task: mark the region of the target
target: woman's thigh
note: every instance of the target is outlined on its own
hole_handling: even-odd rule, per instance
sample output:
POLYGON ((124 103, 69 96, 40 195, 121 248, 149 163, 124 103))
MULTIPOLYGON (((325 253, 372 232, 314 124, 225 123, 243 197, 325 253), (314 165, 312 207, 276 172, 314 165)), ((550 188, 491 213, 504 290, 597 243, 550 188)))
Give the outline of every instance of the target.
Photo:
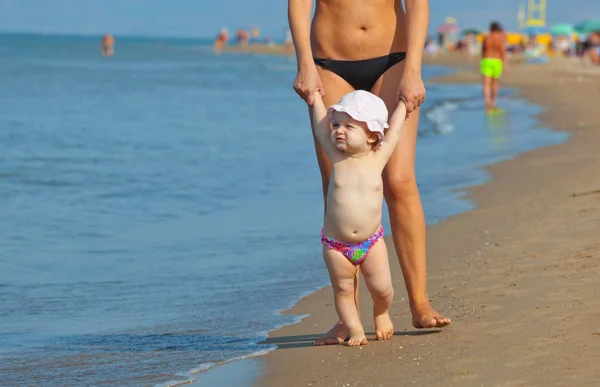
MULTIPOLYGON (((384 179, 387 185, 393 182, 401 182, 415 179, 415 166, 416 146, 419 118, 420 109, 417 109, 410 114, 402 131, 397 145, 384 171, 384 179)), ((397 92, 399 83, 404 70, 404 62, 401 62, 388 70, 377 82, 373 87, 372 92, 384 100, 390 116, 392 115, 398 103, 397 92)))

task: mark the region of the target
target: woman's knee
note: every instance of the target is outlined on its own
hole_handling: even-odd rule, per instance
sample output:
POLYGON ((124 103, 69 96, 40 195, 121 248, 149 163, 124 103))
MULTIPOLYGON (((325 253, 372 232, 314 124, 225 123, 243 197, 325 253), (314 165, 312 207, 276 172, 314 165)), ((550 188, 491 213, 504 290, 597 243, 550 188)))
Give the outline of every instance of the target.
POLYGON ((411 173, 391 174, 386 175, 384 179, 384 194, 387 201, 400 201, 409 199, 418 196, 418 189, 414 172, 411 173))

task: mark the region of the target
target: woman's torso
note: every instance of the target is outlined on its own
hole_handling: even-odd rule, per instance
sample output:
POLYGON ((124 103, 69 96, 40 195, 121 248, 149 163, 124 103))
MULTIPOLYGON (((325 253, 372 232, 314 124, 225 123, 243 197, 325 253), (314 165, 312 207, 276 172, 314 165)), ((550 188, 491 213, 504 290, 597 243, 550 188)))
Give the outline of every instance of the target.
POLYGON ((314 57, 342 60, 354 60, 367 59, 385 55, 394 52, 406 51, 405 26, 405 14, 400 0, 317 0, 316 9, 311 28, 311 43, 314 57))

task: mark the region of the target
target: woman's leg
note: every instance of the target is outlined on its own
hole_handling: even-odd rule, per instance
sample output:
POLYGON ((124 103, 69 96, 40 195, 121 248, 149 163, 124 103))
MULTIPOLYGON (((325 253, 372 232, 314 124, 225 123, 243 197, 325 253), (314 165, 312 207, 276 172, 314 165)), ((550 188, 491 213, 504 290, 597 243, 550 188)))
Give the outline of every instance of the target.
MULTIPOLYGON (((327 70, 317 67, 326 92, 324 99, 324 104, 328 107, 338 102, 342 96, 354 90, 347 82, 337 75, 327 70)), ((317 159, 322 179, 322 185, 324 201, 324 214, 326 210, 326 201, 328 184, 331 173, 331 165, 325 153, 314 136, 313 137, 317 159)), ((345 341, 349 338, 349 331, 339 320, 338 323, 322 336, 315 341, 315 345, 321 345, 338 344, 345 341)), ((358 270, 355 279, 355 301, 358 310, 358 270)))
MULTIPOLYGON (((432 308, 429 302, 426 289, 426 229, 425 220, 415 175, 415 161, 417 133, 419 118, 419 108, 408 117, 397 146, 384 171, 384 192, 389 212, 393 241, 402 271, 409 299, 413 326, 417 328, 425 328, 442 327, 450 324, 450 319, 444 317, 432 308)), ((404 67, 404 63, 399 63, 386 72, 374 87, 372 91, 384 100, 391 116, 397 105, 397 90, 404 67)))

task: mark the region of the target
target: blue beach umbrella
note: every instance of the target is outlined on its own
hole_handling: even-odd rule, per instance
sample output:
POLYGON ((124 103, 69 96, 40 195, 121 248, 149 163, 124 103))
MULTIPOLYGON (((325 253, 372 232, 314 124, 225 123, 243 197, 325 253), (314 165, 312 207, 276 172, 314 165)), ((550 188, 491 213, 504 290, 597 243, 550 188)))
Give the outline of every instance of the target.
POLYGON ((524 33, 531 36, 534 35, 539 35, 544 33, 547 32, 547 28, 546 27, 536 26, 529 26, 524 29, 524 33))

